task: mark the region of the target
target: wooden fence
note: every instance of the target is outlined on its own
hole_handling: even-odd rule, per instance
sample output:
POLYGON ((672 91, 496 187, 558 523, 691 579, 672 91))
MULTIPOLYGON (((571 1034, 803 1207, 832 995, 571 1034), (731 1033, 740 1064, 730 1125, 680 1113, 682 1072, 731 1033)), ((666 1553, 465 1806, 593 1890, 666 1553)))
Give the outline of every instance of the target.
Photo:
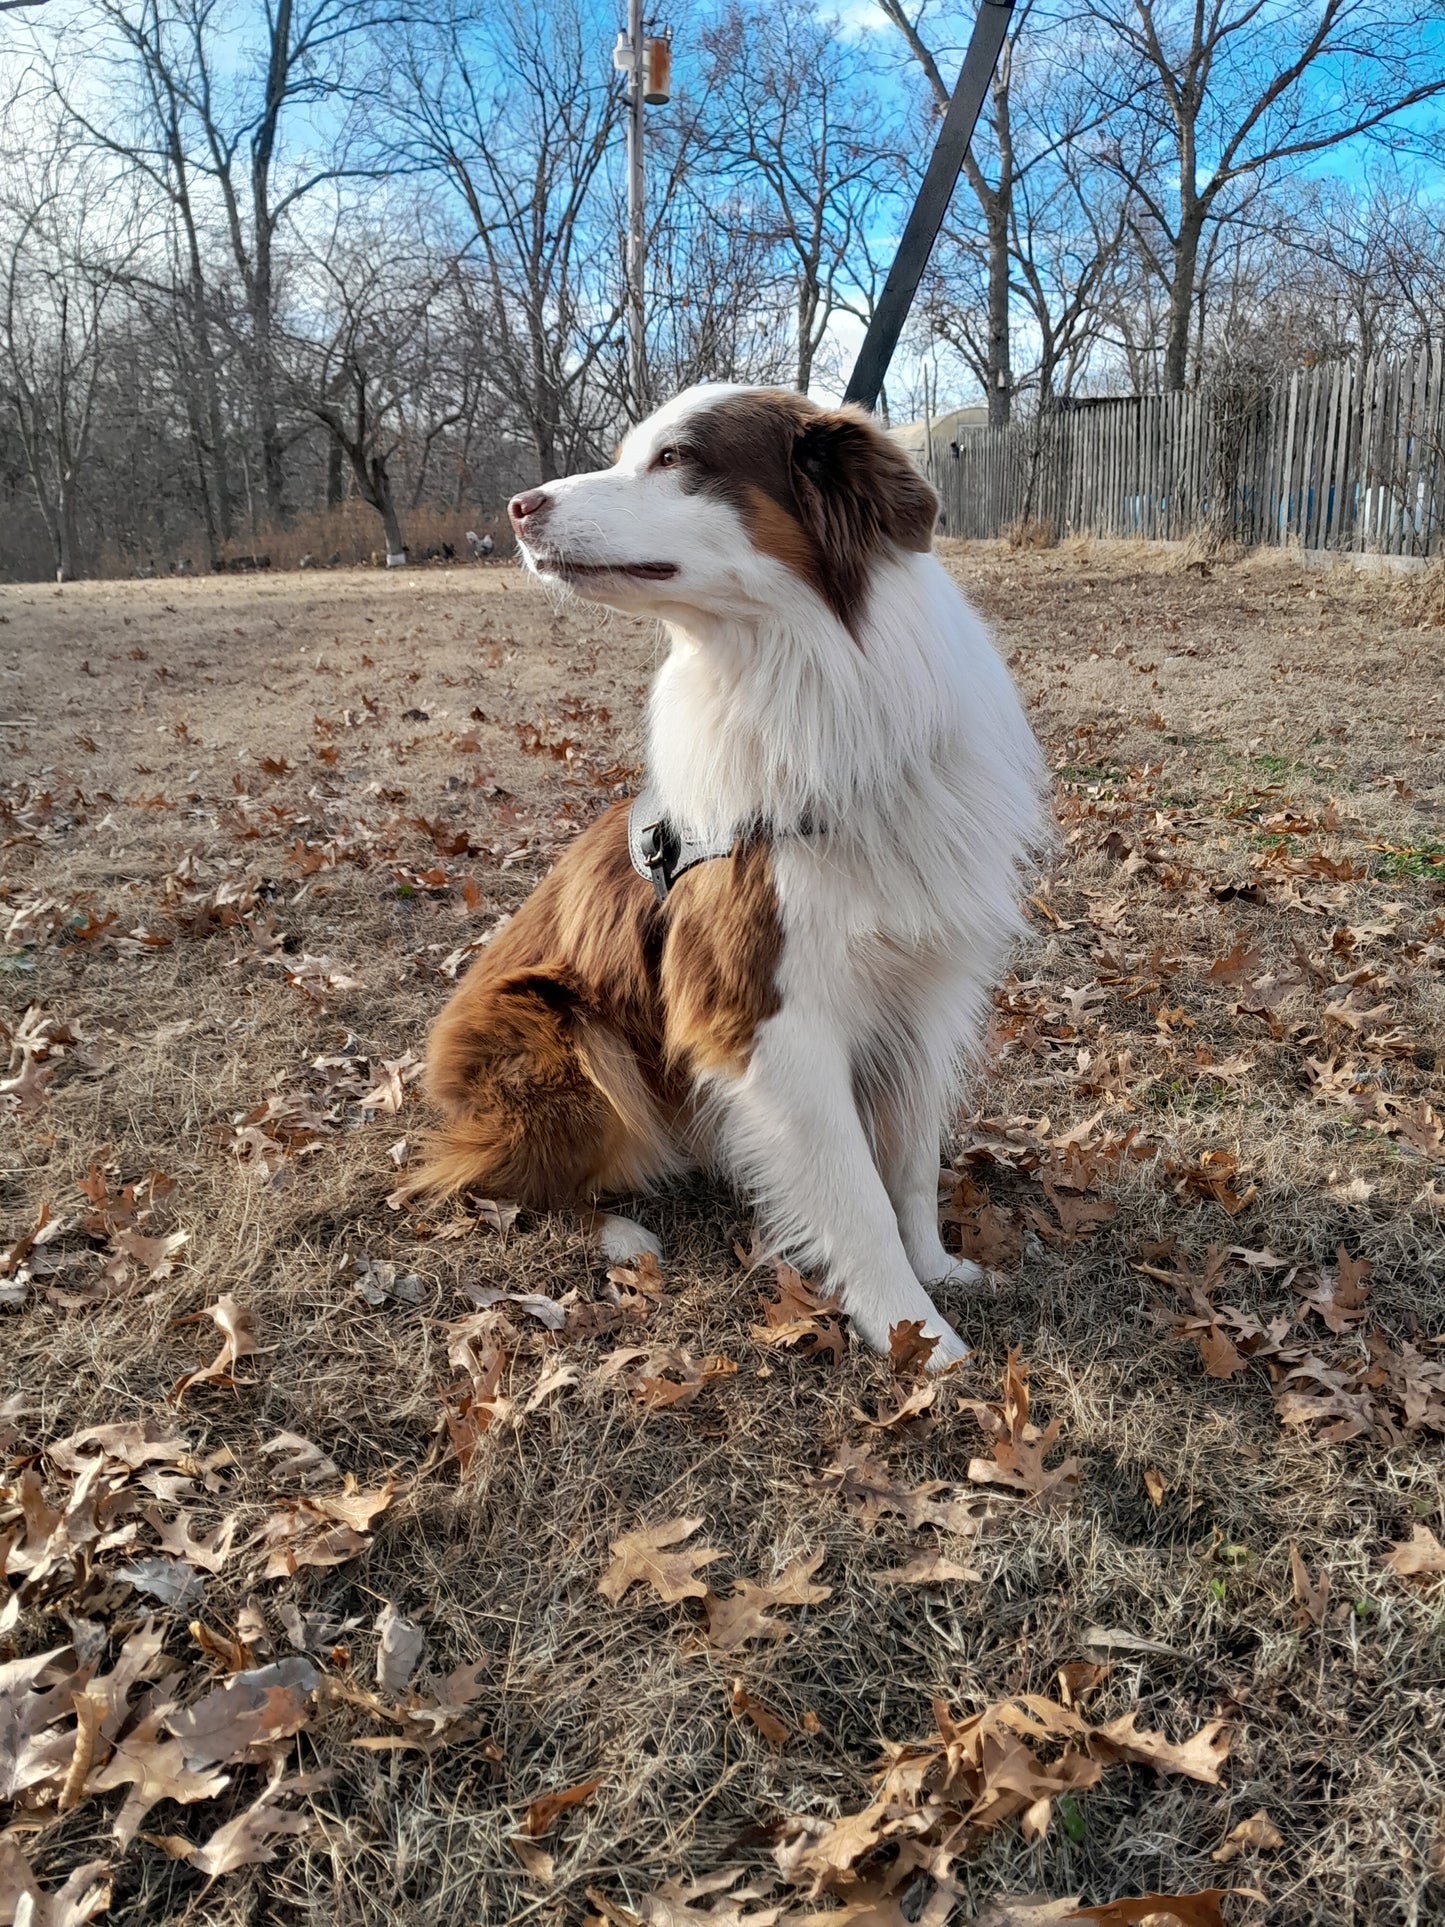
POLYGON ((1311 549, 1424 557, 1445 552, 1445 355, 1429 347, 1409 355, 1314 366, 1253 393, 1247 401, 1225 389, 1076 403, 1005 428, 962 428, 953 443, 936 442, 924 463, 941 496, 944 532, 965 537, 994 537, 1032 516, 1060 534, 1180 540, 1201 529, 1244 544, 1292 544, 1311 549))

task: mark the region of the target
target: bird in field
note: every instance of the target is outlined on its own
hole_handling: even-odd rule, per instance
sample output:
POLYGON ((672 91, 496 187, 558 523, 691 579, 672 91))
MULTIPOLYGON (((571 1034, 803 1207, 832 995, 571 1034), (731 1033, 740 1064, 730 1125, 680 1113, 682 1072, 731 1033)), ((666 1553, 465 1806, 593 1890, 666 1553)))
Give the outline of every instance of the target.
POLYGON ((469 530, 465 533, 469 548, 475 559, 482 560, 491 556, 494 550, 494 541, 490 532, 480 537, 475 531, 469 530))

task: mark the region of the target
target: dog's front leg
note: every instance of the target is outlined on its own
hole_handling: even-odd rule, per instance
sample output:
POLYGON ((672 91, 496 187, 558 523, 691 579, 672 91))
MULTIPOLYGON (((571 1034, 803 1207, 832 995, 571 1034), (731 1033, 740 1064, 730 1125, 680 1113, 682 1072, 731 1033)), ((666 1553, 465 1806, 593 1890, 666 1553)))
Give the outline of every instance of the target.
POLYGON ((948 1253, 939 1233, 940 1122, 946 1107, 944 1083, 919 1075, 914 1094, 906 1100, 885 1097, 877 1102, 875 1130, 879 1166, 896 1214, 903 1243, 916 1277, 927 1287, 974 1282, 981 1276, 980 1268, 970 1260, 948 1253))
POLYGON ((822 1015, 783 1010, 760 1027, 748 1069, 731 1087, 725 1107, 725 1137, 736 1175, 753 1192, 769 1236, 804 1265, 821 1268, 863 1339, 876 1350, 886 1351, 891 1327, 902 1320, 919 1320, 938 1342, 930 1363, 936 1368, 968 1355, 968 1348, 942 1319, 918 1280, 901 1236, 896 1213, 873 1157, 854 1094, 851 1067, 836 1025, 822 1015))

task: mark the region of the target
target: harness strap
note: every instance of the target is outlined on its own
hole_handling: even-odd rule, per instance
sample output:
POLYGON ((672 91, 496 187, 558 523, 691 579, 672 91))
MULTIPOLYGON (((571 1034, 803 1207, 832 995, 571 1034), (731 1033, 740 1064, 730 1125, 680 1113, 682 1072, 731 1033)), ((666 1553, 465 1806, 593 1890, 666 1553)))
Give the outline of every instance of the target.
POLYGON ((736 832, 704 839, 676 824, 665 815, 660 797, 649 782, 631 804, 628 822, 628 850, 634 872, 651 881, 659 904, 664 903, 675 882, 689 870, 706 861, 730 855, 740 839, 736 832))

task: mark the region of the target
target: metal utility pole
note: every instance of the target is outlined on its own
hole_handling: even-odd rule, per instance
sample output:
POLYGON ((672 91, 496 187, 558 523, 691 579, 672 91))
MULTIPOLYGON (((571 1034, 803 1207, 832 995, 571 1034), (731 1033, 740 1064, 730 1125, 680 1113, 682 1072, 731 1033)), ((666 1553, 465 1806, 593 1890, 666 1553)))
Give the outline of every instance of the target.
POLYGON ((627 229, 625 257, 625 282, 629 375, 635 417, 640 419, 646 412, 647 381, 645 343, 645 266, 646 244, 644 145, 644 106, 666 104, 670 89, 670 34, 654 34, 644 40, 642 0, 628 0, 628 26, 619 36, 613 59, 614 68, 626 75, 627 229))
POLYGON ((1010 22, 1014 0, 982 0, 960 74, 930 162, 899 244, 893 264, 850 377, 844 400, 874 409, 893 354, 955 186, 1010 22))

